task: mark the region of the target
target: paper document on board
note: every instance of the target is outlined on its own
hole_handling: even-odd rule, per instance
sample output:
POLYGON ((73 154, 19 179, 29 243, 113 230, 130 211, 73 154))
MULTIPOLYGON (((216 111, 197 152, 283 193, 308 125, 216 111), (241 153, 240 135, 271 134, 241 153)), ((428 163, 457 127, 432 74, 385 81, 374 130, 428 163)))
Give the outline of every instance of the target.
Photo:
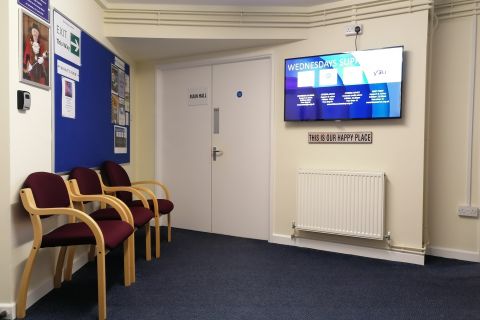
POLYGON ((114 153, 117 154, 126 154, 128 150, 127 137, 127 129, 128 128, 115 125, 114 126, 114 153))
POLYGON ((62 77, 62 117, 68 118, 75 119, 76 110, 75 87, 75 81, 64 77, 62 77))

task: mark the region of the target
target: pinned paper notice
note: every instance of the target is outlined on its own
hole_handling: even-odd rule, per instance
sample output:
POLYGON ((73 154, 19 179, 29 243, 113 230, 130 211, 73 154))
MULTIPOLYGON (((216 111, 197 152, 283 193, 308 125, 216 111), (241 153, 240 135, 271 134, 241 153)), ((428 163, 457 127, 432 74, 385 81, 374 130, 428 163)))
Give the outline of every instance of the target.
POLYGON ((76 108, 75 93, 75 81, 64 77, 62 77, 62 117, 68 118, 75 119, 76 108))

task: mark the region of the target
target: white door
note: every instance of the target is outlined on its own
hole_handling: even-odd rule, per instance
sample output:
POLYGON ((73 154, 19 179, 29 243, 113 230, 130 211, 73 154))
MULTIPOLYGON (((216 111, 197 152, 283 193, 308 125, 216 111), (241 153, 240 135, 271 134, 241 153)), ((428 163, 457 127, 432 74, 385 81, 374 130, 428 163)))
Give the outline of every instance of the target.
POLYGON ((211 232, 211 108, 210 103, 211 73, 211 66, 193 68, 157 71, 157 114, 156 165, 157 179, 164 182, 169 187, 175 207, 172 217, 173 226, 181 228, 200 231, 211 232), (194 105, 189 100, 190 91, 206 91, 208 100, 202 104, 194 105))
POLYGON ((269 195, 270 123, 271 68, 269 59, 257 60, 190 68, 158 71, 157 78, 157 167, 158 178, 166 182, 170 188, 175 207, 172 219, 174 227, 259 239, 268 239, 269 195), (207 92, 207 99, 199 104, 189 98, 191 92, 207 92), (218 150, 213 161, 213 146, 218 150))
POLYGON ((212 230, 216 233, 259 239, 268 239, 269 190, 270 122, 270 80, 271 72, 270 61, 266 59, 258 60, 217 65, 213 65, 213 91, 212 106, 214 110, 214 121, 217 116, 219 120, 218 132, 213 134, 212 145, 220 150, 212 166, 212 230))

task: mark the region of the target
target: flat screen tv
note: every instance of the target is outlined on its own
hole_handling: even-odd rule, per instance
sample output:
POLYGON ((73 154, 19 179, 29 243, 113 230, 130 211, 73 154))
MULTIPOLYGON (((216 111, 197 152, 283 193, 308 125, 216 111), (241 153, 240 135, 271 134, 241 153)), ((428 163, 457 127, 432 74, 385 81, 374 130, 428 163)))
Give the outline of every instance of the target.
POLYGON ((314 56, 285 59, 285 66, 284 121, 342 120, 365 119, 388 119, 401 117, 401 99, 403 52, 403 46, 314 56))

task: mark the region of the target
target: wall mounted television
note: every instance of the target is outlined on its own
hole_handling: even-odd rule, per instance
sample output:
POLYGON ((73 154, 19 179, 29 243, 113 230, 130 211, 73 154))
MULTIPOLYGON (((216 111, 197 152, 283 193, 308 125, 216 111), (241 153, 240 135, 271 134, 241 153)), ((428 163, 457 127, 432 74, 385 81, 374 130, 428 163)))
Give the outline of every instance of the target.
POLYGON ((402 79, 403 61, 403 46, 385 48, 285 59, 284 121, 346 120, 363 119, 382 119, 401 118, 402 79))

